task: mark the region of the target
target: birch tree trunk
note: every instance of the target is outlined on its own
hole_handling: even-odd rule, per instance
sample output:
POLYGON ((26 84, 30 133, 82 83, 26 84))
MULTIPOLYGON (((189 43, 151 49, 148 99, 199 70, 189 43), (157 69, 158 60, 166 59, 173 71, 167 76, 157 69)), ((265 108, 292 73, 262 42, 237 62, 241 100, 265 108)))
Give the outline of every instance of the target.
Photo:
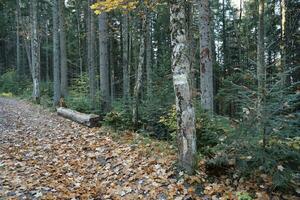
POLYGON ((33 100, 37 102, 38 104, 40 101, 40 62, 39 55, 40 57, 38 35, 37 30, 38 26, 37 11, 37 0, 31 0, 31 21, 32 19, 31 26, 31 55, 32 69, 33 89, 33 100))
POLYGON ((179 164, 189 173, 193 173, 194 171, 196 151, 196 139, 195 118, 195 114, 193 105, 192 105, 190 89, 188 78, 188 70, 190 66, 188 54, 187 55, 188 49, 187 33, 185 29, 185 18, 186 14, 185 12, 184 1, 176 0, 172 0, 170 7, 171 17, 170 15, 171 35, 172 57, 171 64, 172 62, 173 83, 175 92, 176 100, 177 122, 178 129, 177 131, 177 135, 179 154, 179 164))
POLYGON ((203 108, 211 113, 213 112, 213 68, 211 40, 210 17, 209 4, 209 0, 202 0, 199 4, 199 19, 200 27, 199 25, 200 31, 200 76, 201 100, 201 104, 203 108))
POLYGON ((281 37, 280 50, 281 55, 280 66, 279 72, 281 73, 281 85, 284 86, 286 81, 285 71, 286 67, 286 8, 286 1, 288 0, 281 0, 281 37))
POLYGON ((128 26, 128 14, 123 14, 122 23, 122 49, 123 47, 122 56, 123 74, 123 97, 126 103, 128 103, 129 99, 130 86, 129 82, 129 78, 128 61, 129 59, 128 54, 129 49, 128 26))
POLYGON ((66 97, 68 92, 68 87, 67 68, 67 62, 66 43, 65 24, 64 6, 64 2, 63 0, 59 0, 59 30, 60 36, 59 34, 60 44, 60 60, 61 72, 60 70, 61 76, 61 95, 62 97, 66 97))
POLYGON ((60 52, 59 45, 59 35, 58 31, 59 27, 58 8, 58 0, 53 0, 52 14, 53 22, 53 87, 54 93, 53 102, 54 106, 57 106, 58 105, 61 94, 60 91, 60 76, 59 57, 59 50, 60 52))
POLYGON ((89 8, 89 4, 91 4, 94 2, 91 0, 90 1, 90 3, 89 3, 87 8, 88 10, 88 18, 87 23, 88 29, 87 38, 88 58, 88 62, 89 82, 90 95, 92 107, 94 110, 96 106, 96 85, 95 72, 96 74, 95 67, 95 58, 94 54, 95 44, 95 33, 94 20, 93 11, 89 8))
POLYGON ((144 32, 146 25, 146 17, 144 16, 142 16, 142 24, 140 36, 141 36, 140 43, 139 53, 138 62, 137 75, 134 88, 133 100, 132 121, 135 127, 137 127, 139 118, 139 111, 140 95, 141 91, 143 74, 143 70, 145 54, 145 37, 144 32))
POLYGON ((110 109, 110 93, 109 78, 108 53, 108 44, 107 23, 107 13, 101 13, 98 18, 99 22, 99 50, 100 58, 99 56, 100 62, 100 82, 101 102, 101 109, 104 113, 109 111, 110 109))
POLYGON ((264 51, 265 53, 264 40, 264 0, 259 0, 259 12, 258 31, 257 52, 257 67, 258 87, 258 106, 257 110, 258 114, 258 127, 259 133, 263 135, 263 144, 265 147, 266 143, 266 139, 264 121, 264 103, 265 99, 266 79, 266 73, 264 51))

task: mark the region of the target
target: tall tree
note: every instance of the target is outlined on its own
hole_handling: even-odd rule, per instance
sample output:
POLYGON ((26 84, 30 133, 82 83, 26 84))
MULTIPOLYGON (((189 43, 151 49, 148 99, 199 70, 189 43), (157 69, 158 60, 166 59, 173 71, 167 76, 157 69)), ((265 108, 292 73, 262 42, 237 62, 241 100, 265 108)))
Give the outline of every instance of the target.
POLYGON ((65 7, 64 2, 66 1, 60 0, 59 3, 59 26, 60 50, 60 62, 61 70, 60 68, 61 76, 61 83, 60 81, 61 87, 61 95, 62 97, 66 97, 68 92, 68 81, 67 58, 66 42, 65 25, 65 16, 64 11, 65 7))
POLYGON ((265 54, 264 33, 264 0, 259 0, 258 11, 259 13, 258 18, 259 16, 258 24, 258 28, 257 49, 257 68, 258 88, 258 106, 257 110, 258 114, 258 125, 259 131, 263 136, 263 143, 265 147, 266 140, 265 133, 264 114, 264 110, 266 83, 266 76, 265 59, 264 52, 265 54))
MULTIPOLYGON (((95 59, 95 55, 94 51, 95 47, 95 33, 94 18, 94 14, 92 10, 90 8, 88 3, 88 12, 87 23, 88 29, 87 38, 88 58, 89 85, 91 102, 93 109, 95 109, 96 99, 96 80, 95 59)), ((90 0, 90 4, 92 4, 94 0, 90 0)))
MULTIPOLYGON (((141 35, 140 41, 139 52, 138 61, 137 74, 135 82, 133 98, 132 121, 135 127, 137 127, 138 123, 139 115, 139 110, 140 96, 142 85, 143 74, 143 70, 145 55, 145 36, 144 32, 146 27, 146 17, 143 13, 141 16, 141 22, 140 37, 141 35)), ((144 6, 143 4, 142 7, 144 6)))
POLYGON ((110 109, 110 91, 109 78, 108 53, 108 43, 107 22, 107 13, 104 12, 99 15, 98 19, 99 27, 99 51, 100 57, 99 55, 100 63, 100 82, 101 102, 101 108, 102 112, 108 112, 110 109))
POLYGON ((32 19, 31 26, 31 59, 33 86, 33 98, 38 104, 40 101, 40 50, 38 34, 38 27, 37 8, 37 0, 31 0, 30 3, 31 7, 30 12, 31 10, 31 21, 32 19))
POLYGON ((280 70, 279 70, 281 74, 281 84, 282 86, 285 84, 286 80, 285 72, 286 68, 286 32, 286 12, 287 8, 286 3, 287 0, 281 0, 281 36, 280 50, 281 55, 280 70))
POLYGON ((16 67, 18 79, 20 78, 20 73, 21 71, 20 66, 21 68, 20 59, 20 0, 16 0, 16 67))
POLYGON ((200 27, 199 25, 200 31, 200 77, 201 99, 201 104, 203 108, 211 113, 213 112, 213 67, 211 37, 211 25, 210 21, 211 21, 210 15, 209 0, 201 0, 203 1, 199 1, 199 19, 200 27))
POLYGON ((188 54, 187 55, 188 49, 187 32, 185 29, 186 24, 185 23, 186 19, 185 18, 187 13, 185 13, 185 1, 177 0, 172 0, 170 5, 171 17, 170 15, 171 36, 172 56, 171 63, 172 61, 173 84, 175 92, 176 100, 177 122, 177 128, 178 126, 177 135, 179 155, 179 164, 189 173, 193 173, 194 169, 196 152, 196 139, 195 118, 195 114, 193 105, 191 99, 191 93, 188 78, 189 77, 188 70, 190 66, 188 54))
POLYGON ((151 32, 152 22, 151 13, 150 9, 147 9, 146 17, 147 15, 146 22, 146 40, 145 44, 146 48, 146 64, 147 90, 147 96, 149 99, 152 95, 152 36, 151 32))
POLYGON ((129 35, 128 26, 128 14, 126 13, 124 13, 122 19, 122 57, 123 75, 123 97, 126 103, 127 102, 128 104, 130 90, 129 73, 128 65, 129 57, 129 38, 128 33, 129 35))
POLYGON ((60 64, 59 57, 59 51, 60 53, 59 44, 59 35, 58 31, 59 27, 58 8, 58 1, 60 0, 53 0, 52 10, 53 26, 53 71, 53 89, 54 93, 53 102, 54 106, 58 105, 61 94, 60 85, 60 71, 59 62, 60 64))

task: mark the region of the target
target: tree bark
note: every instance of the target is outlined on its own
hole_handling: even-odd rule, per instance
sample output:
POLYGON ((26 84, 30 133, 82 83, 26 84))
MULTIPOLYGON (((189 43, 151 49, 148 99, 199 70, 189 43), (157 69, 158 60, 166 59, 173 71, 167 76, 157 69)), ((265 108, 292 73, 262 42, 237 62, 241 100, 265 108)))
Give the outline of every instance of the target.
POLYGON ((16 8, 17 6, 16 13, 16 65, 17 79, 19 80, 21 72, 20 65, 20 36, 19 32, 20 28, 19 22, 20 18, 20 0, 16 0, 16 8))
MULTIPOLYGON (((94 110, 96 106, 96 79, 95 74, 96 76, 95 63, 95 56, 94 52, 95 46, 95 34, 94 19, 93 12, 89 7, 89 3, 88 6, 88 18, 87 22, 88 30, 87 38, 88 54, 88 62, 89 82, 90 95, 92 107, 94 110)), ((90 4, 94 3, 92 2, 94 1, 90 0, 90 4)))
POLYGON ((63 0, 59 0, 59 30, 60 36, 59 34, 60 42, 60 60, 61 72, 60 70, 61 76, 61 95, 62 97, 66 97, 68 93, 68 86, 67 61, 66 42, 65 25, 65 21, 64 8, 65 10, 64 2, 63 0))
POLYGON ((147 97, 149 100, 152 96, 152 60, 152 39, 151 28, 152 24, 150 11, 148 8, 147 12, 146 25, 146 67, 147 85, 147 97))
POLYGON ((94 127, 98 125, 100 118, 98 115, 92 114, 88 114, 82 113, 69 109, 61 107, 57 108, 57 113, 62 116, 89 127, 94 127))
POLYGON ((257 52, 257 67, 258 87, 258 106, 257 110, 258 114, 258 125, 259 133, 264 136, 263 137, 263 144, 265 147, 266 141, 265 131, 264 118, 264 105, 265 99, 266 79, 266 73, 264 51, 265 53, 264 34, 264 0, 259 0, 259 12, 258 31, 257 52))
POLYGON ((200 77, 201 99, 201 104, 203 108, 211 113, 213 113, 213 68, 211 40, 210 20, 209 1, 207 0, 202 0, 199 4, 199 19, 200 27, 199 25, 200 31, 200 77))
POLYGON ((133 100, 132 121, 135 127, 136 129, 138 125, 139 115, 139 111, 140 95, 141 91, 143 74, 143 70, 145 54, 145 37, 144 32, 146 24, 146 17, 144 16, 142 16, 142 25, 140 33, 141 38, 140 39, 140 45, 139 52, 138 63, 137 74, 134 89, 133 100))
POLYGON ((286 1, 288 0, 281 0, 281 35, 280 52, 281 57, 280 62, 280 67, 279 71, 281 75, 280 74, 281 81, 281 85, 284 86, 286 82, 286 77, 285 73, 286 65, 286 8, 286 1))
POLYGON ((40 57, 39 46, 38 34, 37 30, 38 26, 37 11, 37 0, 31 0, 31 21, 32 19, 31 28, 31 55, 32 69, 33 89, 33 100, 37 102, 38 104, 40 101, 40 62, 39 55, 40 57))
POLYGON ((108 44, 107 23, 107 13, 101 13, 98 18, 99 22, 99 50, 100 58, 99 56, 100 62, 100 82, 101 102, 101 108, 102 112, 107 113, 110 109, 110 91, 109 78, 108 53, 108 44))
POLYGON ((196 161, 196 139, 195 118, 195 114, 193 105, 192 105, 190 89, 188 78, 189 74, 188 73, 189 65, 188 48, 187 33, 185 27, 185 17, 186 15, 184 6, 184 2, 179 0, 172 0, 170 7, 171 17, 170 15, 171 35, 172 57, 171 63, 172 61, 173 84, 175 92, 176 100, 177 122, 177 128, 178 126, 177 135, 179 155, 179 162, 180 166, 184 168, 189 174, 193 173, 196 161))
POLYGON ((129 99, 130 86, 129 81, 129 77, 128 60, 129 60, 128 53, 129 49, 128 26, 128 14, 123 14, 122 23, 122 56, 123 74, 123 97, 126 103, 128 103, 129 99))
POLYGON ((52 15, 53 13, 53 86, 54 94, 53 101, 53 105, 56 106, 58 105, 61 94, 60 85, 60 79, 59 54, 60 49, 59 48, 59 35, 58 31, 59 27, 58 8, 58 0, 53 0, 52 15))

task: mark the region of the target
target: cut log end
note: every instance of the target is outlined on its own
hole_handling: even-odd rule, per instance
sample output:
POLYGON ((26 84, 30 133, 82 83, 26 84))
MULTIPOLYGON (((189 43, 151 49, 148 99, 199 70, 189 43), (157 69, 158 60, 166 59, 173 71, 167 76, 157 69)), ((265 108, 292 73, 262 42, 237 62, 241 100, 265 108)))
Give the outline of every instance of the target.
POLYGON ((67 108, 62 107, 58 107, 57 110, 58 115, 62 116, 71 120, 79 123, 89 127, 95 127, 99 125, 100 117, 99 115, 91 114, 87 114, 78 112, 67 108))

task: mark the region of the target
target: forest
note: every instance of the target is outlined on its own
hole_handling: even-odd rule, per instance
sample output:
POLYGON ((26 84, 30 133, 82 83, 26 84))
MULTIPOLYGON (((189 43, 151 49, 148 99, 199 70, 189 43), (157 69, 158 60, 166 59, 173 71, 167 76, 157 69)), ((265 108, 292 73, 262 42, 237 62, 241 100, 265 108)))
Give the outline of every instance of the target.
POLYGON ((46 0, 0 0, 0 199, 152 199, 259 200, 300 199, 300 2, 295 0, 46 0))

